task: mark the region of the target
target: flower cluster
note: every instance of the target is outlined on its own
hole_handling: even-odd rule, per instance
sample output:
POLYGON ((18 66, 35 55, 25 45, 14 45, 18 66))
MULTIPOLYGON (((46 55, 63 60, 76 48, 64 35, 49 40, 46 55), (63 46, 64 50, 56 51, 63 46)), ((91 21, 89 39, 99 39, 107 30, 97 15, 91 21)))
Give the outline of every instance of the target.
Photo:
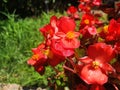
POLYGON ((103 86, 108 82, 113 85, 113 87, 117 90, 118 90, 117 86, 116 85, 117 80, 120 80, 120 74, 119 76, 120 70, 119 66, 120 64, 119 58, 120 52, 120 19, 119 17, 116 21, 115 19, 111 19, 109 23, 104 23, 100 20, 101 16, 100 14, 94 14, 92 11, 93 8, 98 7, 102 4, 101 0, 79 0, 80 4, 79 2, 78 8, 74 7, 75 6, 70 6, 67 11, 68 16, 62 16, 58 18, 57 16, 52 16, 50 19, 50 23, 49 23, 41 28, 40 27, 40 32, 42 33, 44 37, 44 42, 40 43, 37 48, 32 49, 33 54, 31 58, 28 60, 28 64, 32 65, 35 69, 36 71, 42 75, 45 71, 45 67, 49 65, 53 67, 57 66, 58 64, 62 63, 64 69, 69 71, 73 73, 79 77, 80 78, 78 79, 85 83, 81 83, 77 84, 74 86, 74 90, 103 90, 107 89, 103 86), (116 82, 108 80, 111 78, 115 78, 116 82), (78 23, 75 22, 80 22, 78 26, 78 23))

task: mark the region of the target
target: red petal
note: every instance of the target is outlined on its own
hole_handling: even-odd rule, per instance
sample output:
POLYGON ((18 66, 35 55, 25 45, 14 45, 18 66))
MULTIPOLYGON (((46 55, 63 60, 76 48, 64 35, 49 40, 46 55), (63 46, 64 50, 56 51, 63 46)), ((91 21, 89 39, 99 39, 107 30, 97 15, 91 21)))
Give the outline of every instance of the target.
POLYGON ((86 56, 79 59, 79 60, 84 63, 87 64, 91 63, 93 60, 86 56))
POLYGON ((90 34, 91 35, 96 35, 97 33, 96 27, 92 26, 90 27, 88 27, 88 31, 90 34))
POLYGON ((109 73, 115 72, 115 70, 111 65, 107 63, 102 63, 104 64, 100 64, 102 65, 100 66, 105 73, 106 71, 106 75, 109 71, 109 73))
POLYGON ((70 40, 66 39, 68 38, 64 38, 61 40, 61 44, 62 44, 64 48, 72 48, 70 49, 78 48, 80 45, 80 41, 78 39, 74 38, 70 40))
POLYGON ((32 59, 29 59, 27 62, 27 64, 31 65, 35 65, 36 61, 32 59))
POLYGON ((72 49, 65 49, 61 44, 61 43, 54 40, 53 39, 51 50, 52 48, 52 51, 56 54, 60 55, 61 56, 66 56, 64 57, 69 56, 70 56, 74 54, 74 50, 72 49))
POLYGON ((101 4, 101 0, 94 0, 93 3, 94 5, 99 6, 101 4))
POLYGON ((88 51, 88 56, 94 60, 96 59, 100 61, 101 62, 109 62, 114 56, 114 51, 112 47, 113 46, 108 45, 104 43, 96 43, 96 44, 89 46, 88 51))
POLYGON ((74 31, 76 26, 75 21, 72 19, 68 17, 62 17, 58 20, 57 25, 60 31, 65 32, 63 33, 67 33, 69 31, 74 31))
POLYGON ((87 84, 97 84, 102 85, 107 82, 108 78, 104 73, 103 74, 100 68, 94 69, 89 65, 86 65, 86 67, 85 65, 81 71, 80 76, 87 84))
POLYGON ((66 34, 62 32, 57 32, 55 35, 59 37, 65 37, 66 34))

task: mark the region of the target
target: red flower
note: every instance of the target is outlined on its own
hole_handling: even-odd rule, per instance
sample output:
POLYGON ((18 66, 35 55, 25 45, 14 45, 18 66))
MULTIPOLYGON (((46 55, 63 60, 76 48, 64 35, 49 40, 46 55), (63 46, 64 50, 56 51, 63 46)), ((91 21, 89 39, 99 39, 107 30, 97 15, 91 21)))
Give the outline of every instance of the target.
POLYGON ((79 32, 75 32, 74 29, 75 31, 75 27, 76 25, 74 20, 68 17, 61 17, 57 22, 58 32, 55 33, 53 38, 52 39, 52 43, 51 48, 54 52, 55 53, 62 56, 66 57, 70 56, 74 54, 74 49, 79 47, 80 45, 80 40, 78 40, 78 38, 80 34, 79 32))
POLYGON ((67 11, 68 14, 73 14, 77 12, 77 8, 73 6, 70 6, 67 11))
POLYGON ((108 81, 108 77, 107 76, 108 72, 113 72, 114 70, 110 64, 109 63, 112 59, 114 56, 114 49, 109 45, 104 44, 106 43, 96 43, 96 44, 89 46, 88 51, 88 57, 81 58, 80 61, 80 62, 84 64, 84 65, 81 70, 79 74, 80 76, 86 83, 91 84, 97 84, 102 85, 108 81))
POLYGON ((67 49, 71 49, 78 48, 80 45, 80 40, 78 40, 78 38, 80 34, 79 32, 70 31, 66 33, 60 32, 56 33, 58 37, 59 36, 61 38, 60 41, 61 45, 65 48, 67 49))
POLYGON ((94 25, 95 23, 95 19, 93 15, 88 13, 87 13, 83 15, 82 18, 80 25, 80 28, 83 28, 87 25, 94 25))
POLYGON ((43 32, 41 33, 45 36, 43 37, 49 38, 53 36, 54 34, 54 28, 49 24, 47 25, 43 26, 45 27, 40 28, 40 32, 43 32))
POLYGON ((27 62, 28 64, 33 66, 38 73, 43 74, 44 72, 44 65, 46 65, 46 56, 43 54, 42 49, 45 47, 44 44, 40 44, 37 48, 32 49, 33 55, 27 62))
POLYGON ((109 27, 108 25, 108 30, 106 38, 107 41, 118 40, 120 39, 120 22, 119 24, 116 20, 112 19, 110 22, 109 27))
POLYGON ((62 56, 56 53, 54 53, 54 52, 51 48, 45 47, 45 45, 44 44, 40 44, 37 48, 35 48, 31 51, 33 51, 33 56, 29 59, 27 63, 30 65, 32 65, 35 69, 35 70, 41 74, 42 74, 44 70, 44 66, 48 64, 52 66, 56 66, 57 65, 66 59, 65 58, 65 57, 62 56))
POLYGON ((75 21, 72 19, 68 17, 63 16, 65 17, 62 17, 58 20, 57 25, 58 28, 60 32, 62 32, 66 33, 70 31, 74 31, 76 26, 75 21))
POLYGON ((80 29, 80 32, 84 38, 89 38, 97 34, 97 31, 95 26, 88 26, 84 27, 81 31, 80 29))
POLYGON ((53 37, 54 33, 58 32, 58 29, 56 25, 57 21, 58 20, 56 16, 52 16, 50 19, 50 23, 41 28, 40 27, 40 32, 42 32, 42 33, 46 39, 53 37))
POLYGON ((91 8, 91 7, 86 4, 79 4, 78 7, 81 11, 88 12, 90 12, 91 8))
POLYGON ((73 6, 70 6, 67 10, 67 14, 71 16, 73 18, 78 19, 79 17, 77 10, 77 8, 73 6))

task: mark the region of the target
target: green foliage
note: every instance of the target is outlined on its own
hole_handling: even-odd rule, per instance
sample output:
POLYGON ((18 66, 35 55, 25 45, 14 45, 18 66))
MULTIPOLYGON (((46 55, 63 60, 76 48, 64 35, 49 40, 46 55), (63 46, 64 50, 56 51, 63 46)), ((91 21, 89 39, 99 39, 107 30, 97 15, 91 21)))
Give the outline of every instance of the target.
POLYGON ((27 64, 27 60, 31 57, 31 48, 37 47, 37 46, 43 39, 42 35, 39 32, 39 28, 43 26, 44 24, 48 23, 51 15, 49 15, 45 13, 43 13, 41 17, 33 18, 17 19, 15 15, 11 15, 3 13, 9 18, 7 20, 1 21, 0 22, 0 71, 0 82, 5 83, 17 83, 23 85, 21 86, 38 85, 43 85, 43 86, 47 85, 47 77, 51 76, 55 75, 54 74, 53 70, 49 67, 45 68, 47 69, 47 71, 44 76, 40 76, 37 72, 35 72, 33 68, 27 64))

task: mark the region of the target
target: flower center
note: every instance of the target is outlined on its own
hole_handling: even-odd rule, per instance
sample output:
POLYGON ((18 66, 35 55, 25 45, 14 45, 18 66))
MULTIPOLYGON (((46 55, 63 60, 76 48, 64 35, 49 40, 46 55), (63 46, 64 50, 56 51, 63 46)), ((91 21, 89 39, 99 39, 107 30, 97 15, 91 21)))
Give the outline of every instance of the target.
POLYGON ((108 25, 104 26, 104 33, 107 33, 108 31, 108 25))
POLYGON ((45 50, 44 49, 44 53, 47 57, 50 51, 49 49, 45 50))
POLYGON ((85 19, 84 22, 85 24, 89 24, 89 20, 87 19, 85 19))
POLYGON ((37 54, 36 54, 32 56, 33 61, 34 60, 38 60, 39 59, 39 55, 37 54))
POLYGON ((48 49, 44 51, 44 53, 48 58, 52 58, 53 57, 53 53, 48 49))
POLYGON ((68 39, 73 39, 75 36, 74 32, 71 31, 67 33, 66 36, 68 39))
POLYGON ((95 69, 97 69, 99 67, 100 63, 97 61, 93 61, 92 63, 92 67, 95 69))

